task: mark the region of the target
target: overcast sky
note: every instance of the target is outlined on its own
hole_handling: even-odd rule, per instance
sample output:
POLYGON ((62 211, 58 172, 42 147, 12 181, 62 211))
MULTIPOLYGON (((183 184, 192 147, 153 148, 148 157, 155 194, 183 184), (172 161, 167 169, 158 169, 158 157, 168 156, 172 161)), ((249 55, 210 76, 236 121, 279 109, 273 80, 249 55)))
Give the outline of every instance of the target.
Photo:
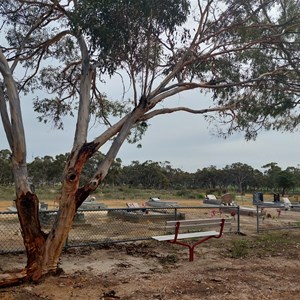
MULTIPOLYGON (((298 167, 300 163, 298 152, 300 144, 299 133, 262 132, 255 141, 246 142, 241 135, 236 134, 225 140, 212 135, 211 129, 202 116, 183 113, 176 113, 157 117, 150 121, 151 125, 142 142, 142 148, 138 149, 135 145, 126 144, 121 149, 118 155, 124 165, 129 165, 132 161, 137 160, 142 163, 147 160, 159 162, 169 161, 174 168, 179 168, 185 171, 192 172, 213 165, 220 169, 235 162, 244 163, 261 170, 261 166, 274 161, 283 169, 290 166, 298 167)), ((27 141, 27 158, 29 162, 35 157, 42 157, 46 155, 54 156, 58 154, 63 154, 71 150, 73 140, 75 120, 67 120, 63 131, 54 129, 51 125, 45 125, 37 121, 36 116, 31 112, 30 103, 31 99, 27 96, 23 105, 24 122, 27 141)), ((176 96, 173 100, 173 105, 181 105, 186 102, 203 100, 203 96, 195 93, 176 96)), ((0 129, 0 149, 8 149, 8 145, 1 122, 0 129)), ((90 132, 89 139, 94 138, 99 132, 100 128, 94 127, 90 132)), ((113 87, 107 86, 108 91, 113 87)), ((104 154, 106 149, 101 149, 104 154)))
MULTIPOLYGON (((147 160, 159 162, 169 161, 174 168, 179 168, 185 171, 191 172, 214 165, 219 169, 237 162, 244 163, 261 170, 261 166, 271 162, 276 162, 283 170, 289 166, 300 167, 300 158, 298 154, 300 145, 299 133, 262 132, 255 141, 246 142, 242 135, 234 135, 225 140, 212 135, 211 130, 202 115, 192 115, 182 112, 169 115, 159 116, 149 121, 151 125, 142 142, 142 148, 138 149, 135 145, 124 144, 118 155, 124 165, 129 165, 132 161, 137 160, 142 163, 147 160)), ((51 125, 39 123, 36 115, 32 113, 32 97, 29 95, 22 99, 23 114, 27 143, 27 158, 29 162, 35 157, 48 155, 53 156, 70 152, 73 140, 75 124, 75 120, 66 120, 64 131, 53 129, 51 125)), ((190 92, 175 96, 164 104, 166 108, 171 102, 173 106, 186 106, 186 102, 189 104, 193 103, 193 107, 197 109, 206 107, 209 100, 209 95, 205 96, 201 95, 197 92, 190 92)), ((112 99, 120 99, 123 89, 120 78, 115 79, 99 89, 106 92, 112 99)), ((8 144, 0 121, 0 150, 8 148, 8 144)), ((101 133, 100 128, 94 128, 90 130, 89 141, 101 133)), ((125 100, 131 95, 125 95, 125 100)), ((105 153, 106 148, 100 150, 105 153)))

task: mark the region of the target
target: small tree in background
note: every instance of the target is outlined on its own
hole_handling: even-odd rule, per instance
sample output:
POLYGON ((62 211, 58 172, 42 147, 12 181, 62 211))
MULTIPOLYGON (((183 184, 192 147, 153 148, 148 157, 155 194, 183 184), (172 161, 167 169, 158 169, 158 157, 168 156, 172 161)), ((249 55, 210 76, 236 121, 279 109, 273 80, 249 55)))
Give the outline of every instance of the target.
POLYGON ((277 176, 276 181, 278 188, 282 189, 281 190, 281 195, 284 196, 287 191, 288 190, 294 188, 296 185, 296 178, 293 172, 288 171, 290 170, 286 170, 284 171, 280 171, 277 176))

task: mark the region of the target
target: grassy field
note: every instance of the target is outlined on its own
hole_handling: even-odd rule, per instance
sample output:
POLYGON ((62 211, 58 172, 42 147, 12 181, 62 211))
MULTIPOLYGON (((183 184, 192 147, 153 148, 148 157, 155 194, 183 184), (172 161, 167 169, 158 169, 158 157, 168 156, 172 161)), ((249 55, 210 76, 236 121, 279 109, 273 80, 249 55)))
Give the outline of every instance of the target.
MULTIPOLYGON (((181 198, 199 199, 203 198, 205 194, 198 190, 162 190, 140 189, 132 188, 124 186, 125 187, 107 187, 99 188, 93 195, 98 199, 138 199, 142 198, 147 199, 152 196, 153 197, 160 197, 164 199, 183 199, 181 198)), ((37 187, 36 192, 41 200, 55 200, 60 190, 60 186, 46 186, 44 187, 37 187)), ((13 200, 15 193, 14 186, 0 186, 0 200, 13 200)))
MULTIPOLYGON (((104 203, 109 207, 124 207, 129 202, 136 202, 141 205, 151 197, 160 197, 161 200, 178 202, 182 206, 187 205, 187 206, 191 205, 195 206, 202 205, 206 193, 202 190, 183 189, 179 190, 164 190, 142 189, 133 188, 126 186, 118 186, 114 187, 104 187, 98 188, 96 192, 93 195, 98 203, 104 203)), ((36 192, 40 201, 48 204, 48 209, 52 209, 55 208, 57 198, 60 191, 61 186, 45 186, 43 187, 36 187, 36 192)), ((15 198, 15 193, 14 186, 0 186, 0 211, 5 211, 12 203, 15 198)), ((232 193, 235 203, 239 205, 252 205, 252 201, 253 195, 250 193, 243 195, 232 193)), ((273 201, 273 193, 264 193, 264 201, 273 201)), ((288 195, 291 202, 298 202, 298 196, 288 195)), ((215 193, 218 198, 222 194, 215 193)))
MULTIPOLYGON (((104 203, 110 207, 125 207, 127 202, 137 202, 140 204, 146 201, 151 197, 159 197, 163 200, 173 200, 177 201, 182 200, 187 200, 194 205, 198 205, 205 195, 200 192, 202 191, 190 190, 179 191, 165 190, 158 190, 137 189, 126 187, 107 187, 96 190, 98 191, 92 195, 95 197, 97 202, 104 203)), ((44 187, 36 188, 36 192, 41 202, 49 203, 48 204, 49 209, 54 208, 60 190, 59 186, 44 187)), ((13 186, 6 187, 0 186, 0 211, 6 210, 10 206, 15 198, 15 192, 13 186)))
MULTIPOLYGON (((201 205, 206 191, 196 190, 163 190, 137 189, 124 186, 122 187, 103 187, 98 189, 93 195, 98 203, 104 203, 110 207, 125 207, 127 202, 136 202, 141 204, 148 200, 151 197, 159 197, 163 200, 168 201, 176 201, 182 205, 201 205)), ((53 209, 55 206, 55 202, 59 194, 60 186, 48 186, 46 187, 37 187, 36 192, 41 202, 47 203, 49 209, 53 209)), ((8 207, 12 205, 12 202, 15 196, 14 186, 0 186, 0 211, 5 211, 8 207)), ((235 203, 242 205, 252 205, 252 194, 240 195, 233 193, 235 203)), ((272 201, 273 194, 264 194, 265 201, 272 201)), ((220 196, 217 193, 216 196, 220 196)))
MULTIPOLYGON (((151 197, 159 197, 163 200, 178 200, 182 199, 201 200, 205 197, 206 192, 202 190, 183 189, 177 190, 163 190, 145 189, 141 189, 133 188, 125 186, 117 186, 115 187, 104 187, 98 188, 96 192, 92 195, 99 201, 104 200, 109 200, 122 199, 124 200, 129 199, 133 200, 138 199, 144 199, 145 201, 151 197)), ((55 201, 60 190, 61 186, 46 186, 42 187, 37 187, 36 192, 41 202, 42 201, 55 201)), ((15 190, 14 186, 0 186, 0 201, 12 201, 15 197, 15 190)), ((237 201, 241 201, 248 200, 252 200, 252 194, 247 194, 242 196, 237 194, 232 193, 237 201)), ((216 197, 221 196, 221 194, 215 193, 216 197)))

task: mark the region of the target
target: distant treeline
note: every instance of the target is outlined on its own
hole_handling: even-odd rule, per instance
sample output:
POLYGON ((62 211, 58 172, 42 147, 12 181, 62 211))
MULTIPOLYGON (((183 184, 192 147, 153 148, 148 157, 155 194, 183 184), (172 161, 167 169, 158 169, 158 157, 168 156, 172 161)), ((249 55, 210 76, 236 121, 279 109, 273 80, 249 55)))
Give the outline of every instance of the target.
MULTIPOLYGON (((124 185, 137 188, 158 189, 201 189, 209 192, 222 191, 232 191, 240 193, 259 191, 271 191, 282 194, 295 192, 300 185, 300 168, 289 167, 283 171, 274 161, 261 167, 265 169, 264 173, 246 164, 240 163, 234 163, 222 169, 218 169, 214 166, 198 169, 195 173, 190 173, 177 168, 173 168, 169 162, 160 162, 146 161, 142 163, 138 161, 133 161, 129 166, 123 166, 121 159, 117 158, 114 162, 104 182, 105 185, 109 185, 120 186, 124 185)), ((28 165, 30 180, 34 186, 55 185, 60 184, 64 167, 68 153, 58 155, 54 157, 49 156, 37 157, 28 165)), ((14 183, 13 176, 10 164, 10 150, 0 150, 0 185, 10 185, 14 183)), ((86 182, 95 171, 105 155, 99 153, 89 160, 83 172, 81 179, 82 183, 86 182)))

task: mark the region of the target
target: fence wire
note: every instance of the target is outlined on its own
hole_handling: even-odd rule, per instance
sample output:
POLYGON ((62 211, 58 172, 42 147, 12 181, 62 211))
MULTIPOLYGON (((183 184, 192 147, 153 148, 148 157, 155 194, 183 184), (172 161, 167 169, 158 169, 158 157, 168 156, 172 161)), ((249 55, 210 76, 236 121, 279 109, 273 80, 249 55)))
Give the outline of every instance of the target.
MULTIPOLYGON (((164 227, 167 220, 214 218, 218 218, 223 217, 232 218, 232 225, 225 227, 225 232, 229 232, 238 233, 248 231, 249 232, 258 231, 300 228, 300 205, 294 205, 290 210, 285 210, 281 206, 260 204, 255 208, 245 208, 237 206, 206 206, 184 207, 152 208, 106 208, 94 210, 79 210, 75 216, 73 225, 71 229, 65 246, 70 247, 100 245, 121 242, 126 242, 151 239, 152 236, 165 234, 164 227)), ((0 212, 0 253, 4 253, 21 252, 25 251, 18 217, 16 212, 0 212)), ((57 215, 57 211, 41 211, 39 216, 43 232, 49 232, 54 222, 57 215)))
POLYGON ((256 227, 258 232, 269 230, 288 229, 293 229, 300 228, 300 204, 293 204, 290 208, 286 208, 281 204, 271 204, 262 203, 256 205, 256 227))
MULTIPOLYGON (((195 207, 142 208, 109 208, 93 210, 79 210, 75 216, 73 225, 71 229, 65 247, 86 246, 151 239, 152 236, 164 234, 164 227, 167 220, 225 217, 232 217, 232 226, 225 228, 225 232, 240 232, 240 225, 239 206, 227 206, 197 206, 195 207)), ((20 226, 16 212, 0 212, 0 237, 1 241, 0 248, 0 253, 25 252, 20 226)), ((57 211, 40 211, 40 217, 41 227, 44 232, 49 232, 54 222, 57 215, 57 211)))

